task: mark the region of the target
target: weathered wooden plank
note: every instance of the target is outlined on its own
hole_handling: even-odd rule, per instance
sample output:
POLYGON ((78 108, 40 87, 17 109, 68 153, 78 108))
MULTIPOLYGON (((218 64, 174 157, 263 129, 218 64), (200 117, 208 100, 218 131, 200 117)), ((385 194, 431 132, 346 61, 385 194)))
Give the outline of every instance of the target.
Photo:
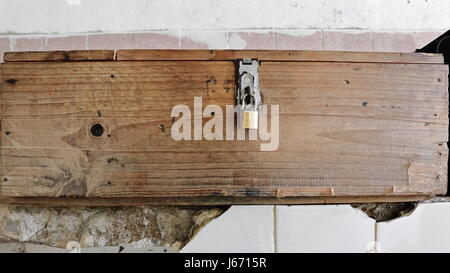
POLYGON ((126 62, 24 63, 5 63, 2 69, 2 133, 0 194, 11 197, 58 197, 67 196, 100 198, 119 198, 228 196, 237 198, 323 196, 337 197, 360 196, 409 196, 443 194, 447 184, 448 69, 446 65, 319 62, 262 62, 260 70, 260 82, 265 104, 278 104, 280 108, 280 143, 277 151, 267 152, 260 151, 260 141, 174 141, 170 134, 173 121, 170 112, 174 105, 183 104, 193 108, 193 96, 203 96, 203 105, 214 104, 223 107, 234 104, 234 62, 216 61, 132 61, 126 62), (103 125, 105 133, 100 137, 91 136, 90 127, 97 122, 103 125))
POLYGON ((39 51, 17 52, 6 52, 4 55, 4 62, 51 62, 55 61, 59 62, 64 61, 114 61, 114 50, 75 50, 73 51, 39 51))
POLYGON ((117 50, 117 60, 121 61, 140 60, 189 60, 193 61, 198 60, 231 61, 236 59, 251 58, 255 58, 265 61, 293 61, 336 62, 359 62, 382 63, 412 63, 443 64, 443 58, 441 54, 409 53, 371 52, 320 51, 284 50, 117 50))
MULTIPOLYGON (((250 56, 266 61, 293 61, 358 62, 385 63, 409 63, 440 64, 444 61, 441 54, 414 53, 372 52, 370 52, 316 51, 284 50, 117 50, 117 60, 122 61, 138 60, 157 61, 171 60, 200 61, 204 60, 219 61, 231 61, 238 59, 246 58, 250 56)), ((4 62, 31 62, 54 61, 111 61, 115 59, 114 54, 114 50, 75 50, 71 51, 39 51, 17 52, 6 52, 4 55, 4 62)))
POLYGON ((199 205, 206 206, 231 205, 229 204, 240 205, 268 205, 273 204, 284 205, 307 204, 344 204, 367 203, 402 202, 427 201, 432 197, 421 195, 401 195, 399 196, 353 196, 349 197, 341 196, 294 197, 273 198, 275 197, 259 197, 255 198, 243 197, 224 197, 220 196, 198 197, 194 198, 190 197, 165 198, 80 198, 62 197, 58 198, 38 197, 8 197, 0 196, 0 204, 23 205, 50 206, 137 206, 160 205, 170 205, 193 206, 199 205))

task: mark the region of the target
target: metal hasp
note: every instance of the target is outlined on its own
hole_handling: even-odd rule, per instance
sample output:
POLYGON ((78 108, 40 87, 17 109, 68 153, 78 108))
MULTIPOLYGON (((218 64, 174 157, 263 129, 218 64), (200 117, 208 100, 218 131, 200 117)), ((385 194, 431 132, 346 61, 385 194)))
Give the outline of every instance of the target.
POLYGON ((254 130, 258 129, 258 125, 259 107, 262 102, 259 86, 259 77, 258 73, 259 63, 257 59, 243 59, 236 61, 238 74, 237 75, 236 102, 237 121, 239 129, 249 129, 254 130))

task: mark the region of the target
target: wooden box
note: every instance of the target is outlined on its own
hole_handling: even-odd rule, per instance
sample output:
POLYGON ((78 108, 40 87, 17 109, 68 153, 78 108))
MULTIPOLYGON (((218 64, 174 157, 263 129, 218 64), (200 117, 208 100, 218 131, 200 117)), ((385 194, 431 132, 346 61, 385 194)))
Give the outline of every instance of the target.
POLYGON ((41 52, 6 53, 1 69, 1 148, 0 201, 7 203, 82 205, 198 204, 315 203, 341 203, 422 200, 431 196, 445 194, 447 189, 448 127, 448 68, 441 55, 410 53, 196 50, 105 50, 101 51, 41 52), (279 142, 276 150, 261 151, 262 140, 222 140, 206 140, 200 131, 201 140, 174 140, 171 126, 179 119, 171 113, 175 105, 184 105, 192 110, 191 121, 204 126, 212 117, 222 119, 225 128, 225 105, 235 105, 236 71, 235 61, 244 58, 259 59, 259 82, 264 104, 279 106, 279 142), (224 112, 202 117, 202 110, 209 105, 217 105, 224 112), (194 109, 194 97, 202 97, 200 112, 194 109))

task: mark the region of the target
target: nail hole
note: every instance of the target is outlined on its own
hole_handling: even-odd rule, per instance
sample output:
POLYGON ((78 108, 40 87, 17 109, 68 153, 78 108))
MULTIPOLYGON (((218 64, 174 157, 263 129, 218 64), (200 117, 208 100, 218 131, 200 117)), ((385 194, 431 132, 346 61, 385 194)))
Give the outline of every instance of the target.
POLYGON ((108 186, 111 186, 112 184, 112 182, 111 181, 107 181, 105 184, 108 186))
POLYGON ((216 78, 214 76, 210 76, 208 80, 207 79, 207 83, 215 84, 216 82, 216 78))
POLYGON ((12 84, 14 84, 18 81, 15 79, 9 79, 4 82, 6 82, 12 84))
POLYGON ((368 102, 364 102, 363 101, 362 106, 366 107, 368 104, 368 102))
POLYGON ((108 158, 107 162, 110 163, 115 162, 119 162, 119 160, 117 158, 113 157, 109 158, 108 158))
POLYGON ((96 137, 99 137, 103 135, 104 131, 104 129, 102 125, 98 123, 97 123, 93 125, 90 129, 91 134, 96 137))

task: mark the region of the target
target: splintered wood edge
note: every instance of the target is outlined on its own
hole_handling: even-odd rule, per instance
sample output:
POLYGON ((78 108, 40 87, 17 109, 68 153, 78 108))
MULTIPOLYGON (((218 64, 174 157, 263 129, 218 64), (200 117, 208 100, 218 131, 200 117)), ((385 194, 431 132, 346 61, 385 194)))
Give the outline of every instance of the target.
POLYGON ((321 204, 337 204, 372 203, 397 202, 410 202, 431 200, 433 196, 419 195, 411 195, 409 196, 360 196, 338 197, 285 197, 281 198, 267 197, 220 197, 216 196, 210 197, 189 197, 167 198, 81 198, 59 197, 4 197, 0 196, 0 204, 11 205, 25 205, 48 206, 134 206, 157 205, 179 205, 194 206, 199 205, 203 206, 234 205, 292 205, 321 204))
POLYGON ((285 50, 117 50, 116 55, 116 60, 120 61, 147 60, 149 61, 154 60, 180 60, 193 61, 200 60, 223 61, 229 61, 246 58, 254 58, 265 61, 305 61, 328 62, 361 62, 384 63, 412 63, 435 64, 444 64, 443 54, 413 53, 368 52, 319 51, 285 50))
POLYGON ((414 53, 367 52, 320 51, 284 50, 116 50, 77 50, 73 51, 41 51, 19 52, 6 52, 4 55, 4 62, 39 62, 88 61, 156 61, 232 61, 237 59, 250 58, 254 58, 265 61, 304 61, 327 62, 363 62, 380 63, 443 64, 444 60, 442 54, 414 53))
POLYGON ((4 55, 4 62, 53 62, 76 61, 114 61, 115 57, 115 50, 75 50, 73 51, 41 51, 19 52, 6 52, 4 55))

